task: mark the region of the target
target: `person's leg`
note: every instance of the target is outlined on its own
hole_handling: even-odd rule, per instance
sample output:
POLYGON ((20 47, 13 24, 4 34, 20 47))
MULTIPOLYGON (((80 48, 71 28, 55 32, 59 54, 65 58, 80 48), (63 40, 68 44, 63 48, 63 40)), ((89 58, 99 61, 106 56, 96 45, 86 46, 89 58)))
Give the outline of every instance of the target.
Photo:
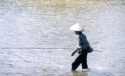
POLYGON ((75 71, 77 69, 81 62, 81 55, 79 55, 72 64, 72 71, 75 71))
POLYGON ((87 50, 83 50, 82 57, 82 69, 88 69, 87 58, 87 50))

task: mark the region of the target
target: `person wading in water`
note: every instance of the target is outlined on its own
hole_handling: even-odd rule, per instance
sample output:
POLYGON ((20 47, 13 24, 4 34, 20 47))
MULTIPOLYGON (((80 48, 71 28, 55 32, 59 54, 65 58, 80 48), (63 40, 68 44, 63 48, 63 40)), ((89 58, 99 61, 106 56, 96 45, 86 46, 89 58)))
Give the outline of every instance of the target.
POLYGON ((93 50, 90 45, 87 39, 85 34, 82 32, 84 31, 79 25, 81 24, 77 23, 73 25, 70 27, 70 30, 74 31, 77 36, 78 34, 78 38, 79 40, 77 49, 72 53, 72 55, 73 57, 75 53, 78 53, 79 55, 72 64, 72 71, 75 71, 81 63, 82 65, 82 71, 88 71, 87 57, 87 54, 93 51, 93 50))

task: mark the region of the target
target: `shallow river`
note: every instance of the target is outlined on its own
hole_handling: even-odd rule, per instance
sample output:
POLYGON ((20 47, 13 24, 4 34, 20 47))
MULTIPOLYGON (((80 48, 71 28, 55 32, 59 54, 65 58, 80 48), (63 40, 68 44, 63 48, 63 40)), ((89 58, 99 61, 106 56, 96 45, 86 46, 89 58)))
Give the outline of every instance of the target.
POLYGON ((0 39, 0 76, 124 76, 125 74, 125 45, 125 1, 123 0, 107 0, 109 1, 103 0, 64 0, 58 1, 60 0, 0 0, 0 39), (70 55, 73 50, 75 50, 76 42, 77 44, 77 39, 73 32, 69 30, 70 26, 76 23, 76 22, 80 23, 85 30, 84 32, 87 36, 90 43, 95 50, 94 52, 88 55, 88 63, 90 71, 85 73, 81 71, 81 67, 78 68, 78 72, 72 73, 71 70, 71 64, 77 56, 71 57, 70 55))

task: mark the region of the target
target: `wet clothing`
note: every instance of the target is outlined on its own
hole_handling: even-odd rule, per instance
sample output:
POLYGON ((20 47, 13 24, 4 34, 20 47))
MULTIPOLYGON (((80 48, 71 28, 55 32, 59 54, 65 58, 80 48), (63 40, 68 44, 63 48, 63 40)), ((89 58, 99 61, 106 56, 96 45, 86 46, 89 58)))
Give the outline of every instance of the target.
POLYGON ((77 69, 80 64, 82 64, 82 69, 87 69, 88 67, 87 62, 87 58, 88 50, 90 47, 89 43, 85 35, 81 32, 79 35, 79 47, 81 50, 76 52, 80 53, 79 54, 79 55, 72 64, 72 69, 73 71, 77 69))

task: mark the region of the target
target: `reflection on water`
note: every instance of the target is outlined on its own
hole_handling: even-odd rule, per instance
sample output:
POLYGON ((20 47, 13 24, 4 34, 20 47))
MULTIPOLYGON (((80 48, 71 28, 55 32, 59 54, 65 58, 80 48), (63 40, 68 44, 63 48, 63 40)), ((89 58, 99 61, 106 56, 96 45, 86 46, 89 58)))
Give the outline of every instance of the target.
POLYGON ((88 76, 88 73, 86 72, 81 72, 75 71, 77 72, 72 72, 72 76, 88 76))

